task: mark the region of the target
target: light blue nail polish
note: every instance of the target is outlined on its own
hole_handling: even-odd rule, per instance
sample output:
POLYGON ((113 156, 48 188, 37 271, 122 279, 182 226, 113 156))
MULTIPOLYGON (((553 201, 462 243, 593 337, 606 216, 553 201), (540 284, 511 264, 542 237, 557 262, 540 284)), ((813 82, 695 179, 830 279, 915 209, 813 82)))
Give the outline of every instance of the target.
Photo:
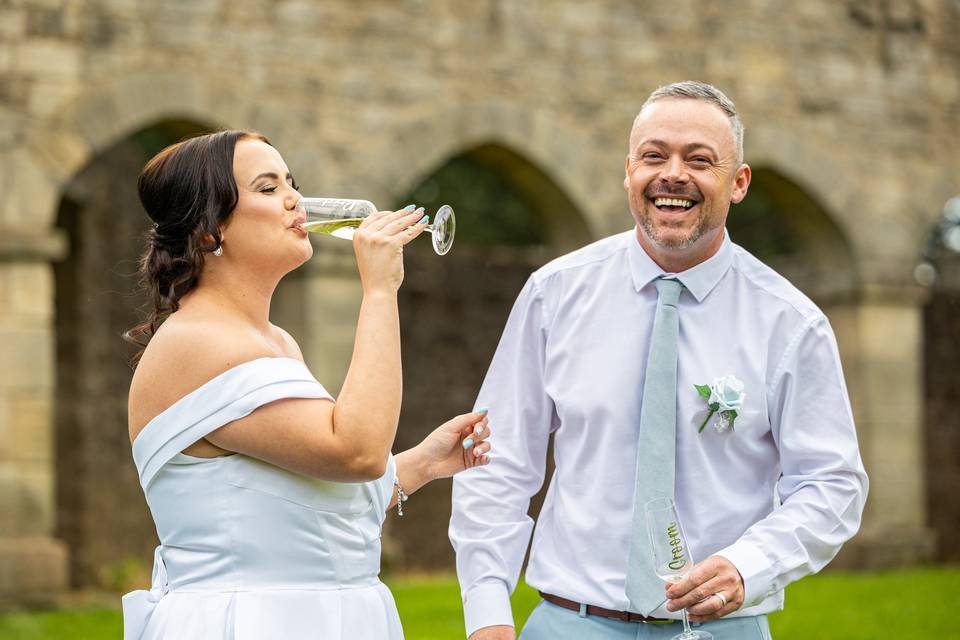
POLYGON ((479 407, 481 408, 477 408, 473 411, 476 413, 485 414, 489 411, 487 407, 479 407))
POLYGON ((467 438, 463 443, 463 448, 466 449, 470 449, 474 444, 474 440, 471 438, 467 438))
POLYGON ((416 208, 417 213, 418 212, 422 212, 425 210, 423 206, 420 206, 416 208))
POLYGON ((406 211, 413 211, 416 207, 416 205, 415 204, 412 204, 405 206, 403 210, 406 211))
POLYGON ((425 215, 419 220, 418 224, 425 223, 429 223, 430 217, 429 215, 425 215))

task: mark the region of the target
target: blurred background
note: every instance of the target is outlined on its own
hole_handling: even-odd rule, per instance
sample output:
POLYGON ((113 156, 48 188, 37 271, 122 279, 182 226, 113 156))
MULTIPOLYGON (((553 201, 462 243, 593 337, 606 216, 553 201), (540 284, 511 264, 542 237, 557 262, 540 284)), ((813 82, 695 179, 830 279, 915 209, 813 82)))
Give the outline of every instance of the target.
MULTIPOLYGON (((745 155, 755 174, 747 199, 730 211, 730 236, 789 278, 825 310, 836 330, 871 486, 863 528, 832 566, 859 570, 960 562, 960 3, 956 0, 729 0, 724 2, 615 0, 0 0, 0 607, 46 606, 75 589, 123 590, 147 585, 156 535, 134 471, 126 429, 129 350, 119 335, 137 319, 136 264, 148 222, 135 193, 136 176, 148 157, 183 137, 227 127, 259 130, 280 150, 307 195, 364 198, 391 210, 415 201, 431 213, 447 202, 457 211, 458 239, 451 254, 438 258, 425 240, 410 248, 401 296, 405 395, 396 451, 408 447, 449 416, 470 410, 515 295, 531 271, 557 255, 633 226, 621 184, 631 119, 652 89, 675 80, 698 79, 715 84, 735 100, 746 128, 745 155)), ((321 236, 313 260, 281 283, 272 320, 294 333, 317 379, 336 393, 349 361, 360 292, 350 244, 321 236)), ((453 554, 446 537, 450 486, 439 481, 412 498, 404 521, 387 520, 384 565, 389 572, 453 571, 453 554)))

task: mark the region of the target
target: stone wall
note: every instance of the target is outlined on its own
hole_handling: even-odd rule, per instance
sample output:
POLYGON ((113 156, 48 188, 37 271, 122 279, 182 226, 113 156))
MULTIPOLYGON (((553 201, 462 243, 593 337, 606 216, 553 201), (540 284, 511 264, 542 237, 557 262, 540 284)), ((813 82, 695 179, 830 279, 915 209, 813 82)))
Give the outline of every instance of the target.
MULTIPOLYGON (((67 449, 69 422, 54 413, 57 385, 84 375, 73 396, 76 410, 115 422, 99 426, 122 444, 122 406, 83 407, 84 395, 123 392, 118 377, 101 386, 96 371, 111 354, 102 351, 76 366, 54 323, 55 291, 68 281, 92 295, 110 278, 50 267, 68 252, 57 218, 78 174, 114 146, 161 121, 260 129, 274 141, 307 191, 393 202, 450 158, 491 144, 522 157, 565 195, 559 218, 577 217, 588 241, 629 226, 621 183, 628 126, 646 95, 659 84, 692 76, 718 84, 736 100, 747 128, 746 161, 788 181, 826 213, 837 238, 809 233, 800 255, 825 256, 837 245, 849 250, 828 286, 831 320, 836 324, 873 490, 863 532, 851 549, 853 564, 896 564, 928 557, 928 538, 923 461, 923 294, 913 284, 912 271, 929 227, 946 199, 960 191, 960 7, 952 0, 820 0, 789 4, 764 0, 733 0, 727 3, 546 0, 329 0, 200 0, 192 2, 13 0, 0 5, 0 375, 0 599, 53 592, 64 583, 63 548, 53 537, 72 540, 70 518, 94 515, 56 516, 54 485, 66 496, 70 480, 54 480, 54 423, 67 449), (891 404, 889 388, 903 391, 891 404)), ((288 319, 313 369, 331 389, 337 389, 348 359, 357 290, 348 261, 319 259, 334 270, 306 272, 283 291, 277 321, 288 319)), ((432 407, 426 390, 413 386, 403 425, 431 424, 473 397, 467 383, 482 376, 480 345, 493 340, 493 312, 488 326, 475 336, 449 338, 475 364, 447 405, 432 407)), ((501 303, 509 298, 516 282, 490 266, 473 277, 501 303)), ((409 352, 410 376, 443 380, 449 361, 429 370, 409 352)), ((125 311, 102 310, 89 322, 101 332, 120 324, 125 311)), ((112 500, 136 500, 135 491, 123 489, 89 503, 94 512, 113 508, 112 500)), ((77 548, 74 576, 86 574, 88 548, 77 548)), ((81 485, 89 492, 110 491, 104 478, 81 485)), ((104 459, 109 467, 122 458, 119 448, 104 459)), ((405 318, 420 303, 405 298, 405 318)))

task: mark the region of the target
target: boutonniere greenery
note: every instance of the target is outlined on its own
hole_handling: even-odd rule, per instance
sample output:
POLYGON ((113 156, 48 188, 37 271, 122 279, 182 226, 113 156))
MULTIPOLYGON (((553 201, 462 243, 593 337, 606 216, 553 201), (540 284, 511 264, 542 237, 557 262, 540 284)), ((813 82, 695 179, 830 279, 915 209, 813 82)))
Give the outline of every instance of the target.
POLYGON ((711 385, 695 385, 697 392, 707 403, 709 412, 697 431, 702 432, 712 417, 718 415, 717 419, 713 425, 718 432, 735 431, 734 423, 743 405, 745 399, 744 386, 742 382, 734 376, 728 375, 721 378, 715 379, 711 385))

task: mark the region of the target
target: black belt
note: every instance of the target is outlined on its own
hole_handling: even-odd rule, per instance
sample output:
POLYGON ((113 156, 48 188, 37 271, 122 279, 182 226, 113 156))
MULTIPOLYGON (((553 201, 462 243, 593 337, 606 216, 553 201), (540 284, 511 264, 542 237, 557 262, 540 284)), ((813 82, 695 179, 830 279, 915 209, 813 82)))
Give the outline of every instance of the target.
MULTIPOLYGON (((587 614, 616 619, 629 622, 641 622, 651 624, 671 624, 676 620, 650 617, 641 614, 627 611, 620 611, 612 610, 592 605, 585 605, 587 614)), ((584 605, 562 597, 542 592, 539 592, 540 596, 546 601, 561 607, 579 612, 584 605)))

